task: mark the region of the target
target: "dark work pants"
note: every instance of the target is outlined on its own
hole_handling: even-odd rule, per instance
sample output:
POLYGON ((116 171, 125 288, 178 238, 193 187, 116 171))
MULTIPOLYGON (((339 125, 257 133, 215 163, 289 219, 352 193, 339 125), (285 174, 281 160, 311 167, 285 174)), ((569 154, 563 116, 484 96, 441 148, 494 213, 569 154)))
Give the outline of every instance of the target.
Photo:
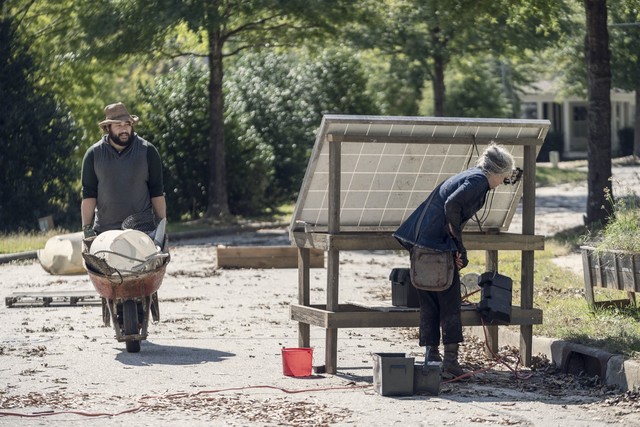
POLYGON ((431 291, 417 290, 420 306, 419 346, 438 346, 440 343, 440 326, 442 329, 442 343, 446 344, 459 343, 463 341, 461 318, 460 276, 456 267, 454 274, 453 283, 447 290, 438 292, 431 291))

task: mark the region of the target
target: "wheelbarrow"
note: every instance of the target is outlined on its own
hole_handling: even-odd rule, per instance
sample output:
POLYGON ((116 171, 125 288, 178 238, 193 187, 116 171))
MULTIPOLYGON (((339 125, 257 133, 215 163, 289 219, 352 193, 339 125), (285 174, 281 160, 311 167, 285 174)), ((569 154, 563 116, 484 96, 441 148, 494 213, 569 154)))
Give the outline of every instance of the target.
POLYGON ((125 342, 127 352, 136 353, 140 351, 140 341, 147 339, 149 318, 156 322, 160 319, 159 305, 157 292, 161 285, 168 264, 170 260, 170 254, 163 248, 168 248, 166 235, 161 251, 145 260, 141 260, 141 269, 145 266, 153 266, 138 272, 124 272, 109 266, 103 258, 89 252, 91 245, 91 240, 85 240, 85 248, 82 254, 89 277, 94 287, 102 299, 102 317, 104 325, 108 327, 112 324, 115 331, 115 337, 118 342, 125 342))

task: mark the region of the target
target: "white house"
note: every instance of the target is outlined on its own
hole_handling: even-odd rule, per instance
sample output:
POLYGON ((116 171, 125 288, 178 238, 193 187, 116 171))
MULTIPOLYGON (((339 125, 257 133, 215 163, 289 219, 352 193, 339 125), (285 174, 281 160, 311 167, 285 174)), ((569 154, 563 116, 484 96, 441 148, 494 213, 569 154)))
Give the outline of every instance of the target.
MULTIPOLYGON (((587 157, 587 124, 586 126, 588 101, 582 98, 574 96, 561 97, 560 92, 553 81, 540 81, 520 97, 522 105, 522 118, 535 119, 548 119, 552 123, 549 132, 560 132, 563 136, 563 148, 560 156, 567 159, 587 157)), ((611 93, 611 110, 612 153, 614 154, 620 150, 618 132, 621 128, 634 127, 635 97, 634 93, 613 89, 611 93)))

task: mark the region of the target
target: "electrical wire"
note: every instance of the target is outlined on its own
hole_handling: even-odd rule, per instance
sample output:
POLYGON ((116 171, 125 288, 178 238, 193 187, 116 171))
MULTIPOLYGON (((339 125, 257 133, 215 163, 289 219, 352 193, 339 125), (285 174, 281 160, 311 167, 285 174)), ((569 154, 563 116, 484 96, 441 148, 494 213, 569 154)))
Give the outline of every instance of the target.
MULTIPOLYGON (((520 361, 516 361, 515 367, 510 366, 504 359, 504 358, 493 351, 488 341, 487 325, 484 323, 484 319, 480 317, 485 339, 485 348, 488 348, 493 358, 493 363, 486 367, 473 371, 471 371, 459 376, 442 382, 443 383, 448 383, 458 381, 489 370, 499 364, 503 365, 513 372, 516 379, 521 380, 529 380, 533 375, 533 373, 525 374, 521 373, 518 368, 520 361)), ((471 305, 477 309, 477 304, 469 301, 467 299, 481 290, 477 290, 470 293, 466 292, 462 299, 462 303, 466 305, 471 305)))
MULTIPOLYGON (((477 225, 481 233, 482 231, 482 224, 488 217, 490 213, 493 202, 493 199, 495 194, 495 190, 491 188, 489 199, 489 205, 487 209, 486 202, 483 206, 483 211, 480 218, 478 218, 477 212, 472 219, 477 225)), ((471 163, 474 154, 474 150, 478 158, 480 157, 480 152, 476 140, 475 135, 471 135, 472 144, 472 148, 469 154, 465 165, 465 169, 468 169, 471 163)))

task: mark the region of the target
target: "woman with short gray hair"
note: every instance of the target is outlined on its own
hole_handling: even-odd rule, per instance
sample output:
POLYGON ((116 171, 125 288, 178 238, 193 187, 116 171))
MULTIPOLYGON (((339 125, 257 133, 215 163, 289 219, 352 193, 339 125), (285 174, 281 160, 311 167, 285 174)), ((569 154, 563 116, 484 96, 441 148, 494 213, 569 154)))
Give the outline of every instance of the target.
POLYGON ((412 285, 417 288, 420 305, 419 345, 426 347, 425 361, 442 361, 443 376, 447 378, 466 376, 458 362, 459 343, 463 341, 461 317, 460 270, 468 264, 467 253, 462 240, 462 228, 483 207, 488 193, 510 177, 514 168, 514 158, 506 148, 491 142, 479 157, 476 166, 447 179, 436 187, 429 196, 399 227, 393 236, 410 252, 412 285), (440 357, 439 348, 442 328, 442 341, 444 345, 444 359, 440 357), (433 274, 434 270, 442 271, 442 274, 433 274))

